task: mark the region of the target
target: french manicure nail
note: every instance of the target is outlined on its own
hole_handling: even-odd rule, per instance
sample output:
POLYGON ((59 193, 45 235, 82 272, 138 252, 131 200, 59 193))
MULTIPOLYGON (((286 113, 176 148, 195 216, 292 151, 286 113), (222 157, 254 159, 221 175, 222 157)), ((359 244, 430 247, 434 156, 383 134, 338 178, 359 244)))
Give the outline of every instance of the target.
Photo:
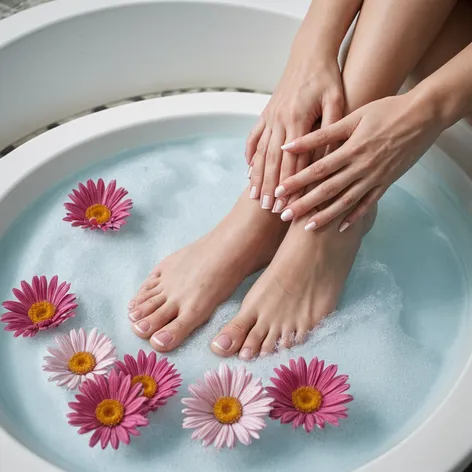
POLYGON ((269 352, 265 350, 261 350, 260 355, 259 353, 259 357, 263 358, 269 355, 269 352))
POLYGON ((139 310, 135 310, 129 313, 129 318, 133 321, 137 321, 142 318, 142 311, 138 309, 139 310))
POLYGON ((250 193, 250 197, 251 199, 255 199, 256 197, 256 193, 257 191, 256 186, 252 186, 250 193))
POLYGON ((248 170, 247 175, 248 178, 252 178, 251 177, 253 166, 249 166, 248 170))
POLYGON ((317 225, 316 224, 315 222, 312 222, 308 224, 304 227, 305 231, 309 231, 315 229, 317 225))
POLYGON ((264 209, 269 209, 271 208, 270 201, 270 196, 266 194, 263 196, 261 208, 264 209))
POLYGON ((159 333, 152 336, 152 338, 156 344, 157 344, 163 347, 167 346, 172 340, 173 338, 172 334, 164 331, 164 332, 159 333))
POLYGON ((132 309, 136 306, 136 302, 135 300, 131 300, 128 304, 127 306, 129 310, 134 310, 132 309))
POLYGON ((285 194, 286 192, 286 188, 285 190, 284 186, 280 185, 275 190, 275 197, 277 198, 285 194))
POLYGON ((344 222, 341 226, 340 225, 339 232, 341 232, 341 233, 345 231, 350 225, 348 222, 344 222))
POLYGON ((217 338, 217 339, 213 341, 213 345, 224 351, 228 351, 232 344, 232 340, 226 335, 222 335, 217 338))
POLYGON ((240 352, 239 357, 244 360, 250 360, 252 357, 252 353, 250 348, 245 348, 240 352))
POLYGON ((281 146, 281 149, 284 150, 289 150, 294 148, 295 146, 295 142, 290 142, 288 143, 287 143, 281 146))
POLYGON ((281 215, 282 222, 283 221, 290 221, 292 218, 293 220, 294 215, 293 211, 290 209, 285 209, 281 215))
POLYGON ((283 205, 283 201, 279 200, 277 200, 272 211, 274 212, 272 213, 280 213, 282 211, 283 205))
POLYGON ((144 320, 140 322, 136 324, 135 323, 135 327, 139 332, 143 333, 146 333, 150 328, 150 324, 146 321, 144 320))

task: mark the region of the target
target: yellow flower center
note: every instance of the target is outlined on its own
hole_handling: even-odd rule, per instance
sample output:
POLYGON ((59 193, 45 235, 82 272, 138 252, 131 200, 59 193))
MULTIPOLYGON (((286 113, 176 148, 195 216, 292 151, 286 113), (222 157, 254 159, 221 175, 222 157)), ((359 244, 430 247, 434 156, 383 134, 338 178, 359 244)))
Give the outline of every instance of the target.
POLYGON ((84 375, 90 373, 95 368, 96 364, 96 359, 91 353, 87 352, 78 352, 71 357, 68 362, 68 370, 77 375, 84 375))
POLYGON ((102 424, 106 426, 115 426, 119 424, 123 419, 124 415, 124 405, 119 401, 110 399, 106 399, 101 402, 96 408, 95 414, 98 421, 102 424))
POLYGON ((40 301, 42 302, 37 302, 32 305, 28 311, 28 316, 33 323, 39 323, 51 319, 55 315, 56 309, 54 305, 47 301, 40 301))
POLYGON ((225 424, 232 424, 238 422, 242 415, 242 406, 239 400, 233 397, 220 397, 216 402, 213 407, 213 411, 214 415, 219 422, 225 424))
POLYGON ((104 205, 100 204, 95 204, 87 208, 85 215, 88 220, 95 219, 98 224, 103 224, 109 221, 111 217, 111 213, 108 207, 104 205))
POLYGON ((134 385, 138 383, 141 383, 144 389, 142 395, 148 398, 153 398, 158 390, 158 385, 154 378, 150 376, 144 375, 138 375, 132 378, 131 384, 134 385))
POLYGON ((321 394, 316 388, 308 386, 303 386, 293 391, 292 396, 292 402, 295 408, 299 411, 305 413, 310 413, 316 411, 320 408, 323 399, 321 394))

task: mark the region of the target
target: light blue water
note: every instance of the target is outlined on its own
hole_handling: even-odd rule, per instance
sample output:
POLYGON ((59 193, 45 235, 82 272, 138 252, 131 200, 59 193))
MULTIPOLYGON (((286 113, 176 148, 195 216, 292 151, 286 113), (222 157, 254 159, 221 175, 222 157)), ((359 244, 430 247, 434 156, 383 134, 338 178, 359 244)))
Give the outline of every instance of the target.
MULTIPOLYGON (((126 306, 151 268, 162 258, 208 231, 227 213, 246 184, 242 137, 210 137, 127 152, 59 183, 21 215, 0 242, 0 300, 11 299, 10 289, 36 274, 59 275, 60 279, 70 281, 80 303, 76 317, 54 332, 45 332, 32 339, 14 339, 10 333, 0 332, 0 407, 16 436, 37 453, 70 471, 192 471, 289 470, 333 472, 349 471, 384 452, 419 425, 447 390, 444 386, 465 314, 465 289, 461 264, 447 236, 452 229, 429 206, 395 185, 382 200, 377 224, 366 238, 348 282, 341 310, 327 319, 304 346, 249 364, 249 369, 267 382, 273 368, 293 356, 318 357, 339 365, 341 372, 349 374, 355 401, 350 405, 349 418, 338 428, 330 427, 310 435, 273 421, 252 446, 217 452, 190 440, 190 432, 181 429, 181 397, 186 395, 186 388, 208 368, 215 368, 220 361, 208 348, 209 341, 234 314, 257 275, 245 281, 229 301, 219 308, 213 319, 176 352, 170 355, 185 379, 179 395, 156 414, 142 436, 117 452, 88 448, 88 436, 79 436, 76 429, 66 425, 67 402, 74 396, 47 382, 47 374, 41 371, 42 359, 55 334, 82 326, 88 329, 96 326, 115 341, 120 356, 127 352, 135 354, 140 347, 149 351, 148 345, 130 332, 126 306), (119 185, 127 188, 135 205, 128 225, 116 234, 77 230, 62 221, 67 195, 79 180, 116 178, 119 185)), ((459 212, 451 200, 448 212, 459 212)), ((229 364, 240 364, 235 358, 229 364)))

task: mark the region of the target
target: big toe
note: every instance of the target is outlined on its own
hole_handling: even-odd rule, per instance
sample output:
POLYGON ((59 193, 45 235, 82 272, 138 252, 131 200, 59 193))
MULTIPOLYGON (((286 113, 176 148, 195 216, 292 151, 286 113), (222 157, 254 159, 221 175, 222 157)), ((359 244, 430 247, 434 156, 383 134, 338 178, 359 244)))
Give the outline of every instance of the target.
POLYGON ((240 312, 237 316, 226 325, 214 339, 211 344, 212 351, 216 354, 223 357, 228 357, 233 355, 238 352, 246 339, 248 334, 256 323, 256 314, 240 312))

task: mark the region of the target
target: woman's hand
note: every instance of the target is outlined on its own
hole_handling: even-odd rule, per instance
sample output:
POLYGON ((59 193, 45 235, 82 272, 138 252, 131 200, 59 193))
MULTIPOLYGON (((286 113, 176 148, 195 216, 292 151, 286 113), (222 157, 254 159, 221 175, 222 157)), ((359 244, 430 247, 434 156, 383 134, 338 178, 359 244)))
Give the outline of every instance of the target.
POLYGON ((260 198, 262 209, 269 209, 280 213, 290 199, 283 198, 274 202, 274 192, 279 183, 303 169, 309 164, 309 153, 303 152, 294 155, 282 151, 281 147, 285 142, 289 142, 312 131, 316 122, 321 118, 321 127, 328 126, 342 118, 344 105, 341 76, 335 53, 329 56, 321 55, 317 58, 310 58, 309 64, 292 57, 280 82, 278 87, 247 140, 246 157, 249 167, 248 175, 250 179, 250 197, 254 199, 260 198))
POLYGON ((321 227, 351 209, 350 213, 339 226, 341 232, 364 216, 382 196, 389 186, 408 170, 434 142, 444 128, 440 120, 436 118, 434 108, 415 94, 414 90, 404 95, 385 98, 371 103, 357 110, 331 126, 311 133, 283 146, 284 151, 296 154, 309 152, 321 146, 344 142, 339 148, 295 175, 283 181, 274 193, 276 197, 287 197, 312 184, 316 184, 315 188, 285 208, 280 218, 286 221, 297 218, 324 203, 323 208, 308 220, 305 229, 310 230, 321 227))

